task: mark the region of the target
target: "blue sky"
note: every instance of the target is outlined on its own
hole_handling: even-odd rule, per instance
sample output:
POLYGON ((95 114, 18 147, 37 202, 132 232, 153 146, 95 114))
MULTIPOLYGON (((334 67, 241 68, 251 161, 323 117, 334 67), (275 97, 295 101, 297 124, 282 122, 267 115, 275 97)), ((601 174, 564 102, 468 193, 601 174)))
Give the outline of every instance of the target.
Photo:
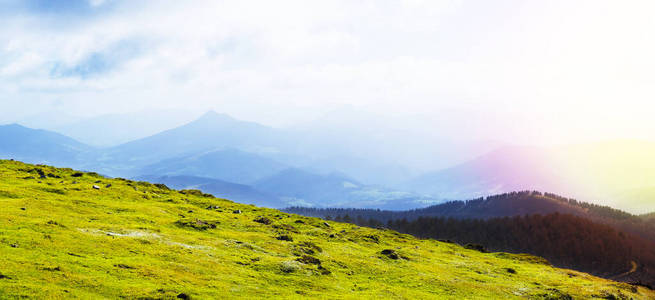
POLYGON ((212 109, 240 118, 280 126, 307 121, 345 105, 367 113, 422 120, 417 127, 429 124, 454 135, 478 138, 492 136, 498 139, 528 143, 617 138, 655 138, 655 125, 652 120, 654 91, 655 47, 651 34, 655 31, 651 1, 422 1, 111 1, 0 1, 0 119, 6 122, 40 112, 55 111, 85 116, 159 108, 201 111, 212 109))

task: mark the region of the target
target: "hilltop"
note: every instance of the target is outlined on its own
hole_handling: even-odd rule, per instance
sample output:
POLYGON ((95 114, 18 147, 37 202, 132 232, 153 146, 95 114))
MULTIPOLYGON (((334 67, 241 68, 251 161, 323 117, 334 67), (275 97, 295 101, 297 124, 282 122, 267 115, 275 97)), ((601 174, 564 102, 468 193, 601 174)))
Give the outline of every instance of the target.
POLYGON ((301 296, 331 298, 394 298, 417 299, 424 298, 479 299, 502 298, 568 299, 575 298, 647 299, 655 297, 655 292, 639 287, 598 278, 584 273, 553 267, 539 257, 501 253, 483 253, 453 244, 415 238, 389 230, 381 230, 284 213, 276 210, 235 203, 193 190, 173 191, 165 186, 122 179, 108 179, 93 173, 0 160, 0 255, 3 259, 0 269, 0 296, 10 298, 140 298, 149 299, 184 298, 292 298, 301 296))

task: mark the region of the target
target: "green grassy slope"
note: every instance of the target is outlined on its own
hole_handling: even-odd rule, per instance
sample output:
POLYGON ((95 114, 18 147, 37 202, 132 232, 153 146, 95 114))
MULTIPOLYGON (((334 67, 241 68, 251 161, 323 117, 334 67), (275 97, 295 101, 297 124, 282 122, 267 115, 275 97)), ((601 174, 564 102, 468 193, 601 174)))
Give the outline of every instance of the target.
POLYGON ((10 161, 0 161, 0 298, 34 297, 39 298, 174 298, 183 293, 197 299, 242 297, 255 298, 297 298, 301 297, 340 298, 463 299, 518 298, 555 299, 607 297, 642 299, 655 298, 652 291, 602 279, 574 271, 554 268, 531 256, 500 253, 481 253, 452 244, 418 239, 391 231, 371 229, 283 213, 276 210, 244 205, 198 193, 172 191, 149 184, 117 179, 108 179, 89 173, 74 178, 74 170, 31 165, 10 161), (383 255, 385 249, 394 251, 383 255))

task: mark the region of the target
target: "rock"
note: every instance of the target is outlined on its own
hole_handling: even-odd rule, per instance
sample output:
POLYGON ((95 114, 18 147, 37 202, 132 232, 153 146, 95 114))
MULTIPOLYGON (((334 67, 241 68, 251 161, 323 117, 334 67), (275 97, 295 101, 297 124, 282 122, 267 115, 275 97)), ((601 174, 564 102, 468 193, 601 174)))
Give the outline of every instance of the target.
POLYGON ((535 295, 539 298, 544 299, 570 300, 574 299, 573 298, 573 297, 566 293, 562 292, 557 289, 553 288, 549 288, 551 289, 548 289, 548 293, 535 295))
POLYGON ((208 226, 208 227, 213 229, 216 228, 216 223, 207 222, 199 219, 196 219, 196 224, 199 226, 208 226))
POLYGON ((159 183, 155 183, 154 186, 158 187, 160 189, 166 190, 170 190, 170 189, 167 185, 159 183))
POLYGON ((381 251, 381 254, 387 256, 388 258, 396 260, 399 259, 399 255, 397 254, 395 250, 390 249, 386 249, 381 251))
POLYGON ((243 212, 240 210, 234 210, 233 213, 236 214, 240 214, 243 212))
POLYGON ((305 241, 300 243, 296 246, 296 249, 304 253, 308 254, 312 254, 319 253, 323 251, 322 248, 321 248, 312 242, 305 241))
POLYGON ((279 240, 292 242, 293 240, 293 238, 291 236, 287 235, 279 235, 281 236, 277 236, 276 239, 279 240))
POLYGON ((15 248, 19 247, 18 246, 17 244, 10 244, 10 247, 15 248))
POLYGON ((108 184, 107 183, 106 188, 108 188, 112 187, 112 184, 108 184))
POLYGON ((273 228, 285 231, 296 233, 300 233, 300 231, 296 228, 291 225, 287 224, 275 224, 277 225, 273 225, 273 228))
POLYGON ((19 208, 24 211, 25 210, 27 209, 24 207, 19 208))
POLYGON ((318 269, 322 275, 327 275, 331 274, 331 271, 330 271, 322 266, 320 265, 319 264, 318 269))
POLYGON ((0 275, 0 279, 11 279, 11 278, 5 275, 1 274, 0 275))
POLYGON ((185 293, 181 293, 177 295, 177 298, 180 299, 191 299, 191 296, 185 293))
POLYGON ((97 181, 94 182, 96 183, 101 183, 101 180, 97 180, 97 181))
POLYGON ((515 270, 511 268, 507 268, 505 269, 508 273, 515 274, 517 273, 516 270, 515 270))
POLYGON ((256 221, 254 222, 260 223, 266 225, 272 224, 270 223, 273 222, 269 219, 265 217, 261 217, 261 216, 253 221, 256 221))
POLYGON ((380 238, 376 235, 367 235, 363 236, 363 238, 375 243, 379 243, 380 242, 380 238))
POLYGON ((296 220, 295 223, 300 224, 304 224, 306 223, 302 220, 296 220))
POLYGON ((330 227, 329 223, 325 222, 323 222, 323 225, 327 227, 330 227))
POLYGON ((303 255, 303 256, 297 259, 297 261, 298 261, 305 264, 311 264, 320 265, 321 263, 321 261, 319 259, 312 256, 307 255, 303 255))
POLYGON ((75 177, 81 177, 85 174, 84 173, 78 172, 75 173, 70 176, 75 177))
POLYGON ((215 229, 220 222, 218 221, 206 221, 198 219, 193 220, 189 220, 188 219, 184 220, 180 220, 176 221, 176 224, 181 227, 187 227, 199 230, 215 229))
POLYGON ((100 187, 96 185, 93 185, 92 188, 98 190, 100 189, 100 187))
POLYGON ((125 269, 134 269, 134 267, 124 264, 117 264, 113 266, 115 267, 125 269))

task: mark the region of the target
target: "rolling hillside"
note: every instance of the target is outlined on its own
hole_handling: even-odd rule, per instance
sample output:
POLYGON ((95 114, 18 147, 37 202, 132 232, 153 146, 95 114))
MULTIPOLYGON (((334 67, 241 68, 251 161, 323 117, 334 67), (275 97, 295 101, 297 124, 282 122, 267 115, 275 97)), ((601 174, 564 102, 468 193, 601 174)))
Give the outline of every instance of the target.
POLYGON ((597 278, 583 273, 551 267, 538 257, 500 253, 484 253, 432 240, 421 240, 389 230, 377 230, 284 213, 274 210, 239 204, 193 191, 173 191, 164 186, 121 179, 106 179, 95 174, 2 160, 0 164, 0 250, 4 261, 0 266, 0 295, 12 298, 183 298, 287 298, 310 297, 343 298, 378 298, 517 299, 521 298, 550 299, 590 298, 623 299, 653 299, 655 293, 644 288, 597 278), (36 179, 41 173, 46 175, 44 179, 36 179))
POLYGON ((454 201, 424 208, 404 211, 389 211, 373 209, 358 209, 330 208, 324 209, 293 207, 283 211, 304 215, 349 222, 363 226, 384 227, 421 237, 456 241, 462 244, 479 244, 496 251, 506 251, 516 253, 528 253, 545 257, 558 266, 589 272, 605 277, 655 286, 655 255, 652 250, 655 246, 655 223, 646 216, 636 216, 613 208, 586 203, 548 193, 532 192, 511 192, 468 201, 454 201), (631 268, 632 261, 640 266, 629 274, 618 276, 631 268))

